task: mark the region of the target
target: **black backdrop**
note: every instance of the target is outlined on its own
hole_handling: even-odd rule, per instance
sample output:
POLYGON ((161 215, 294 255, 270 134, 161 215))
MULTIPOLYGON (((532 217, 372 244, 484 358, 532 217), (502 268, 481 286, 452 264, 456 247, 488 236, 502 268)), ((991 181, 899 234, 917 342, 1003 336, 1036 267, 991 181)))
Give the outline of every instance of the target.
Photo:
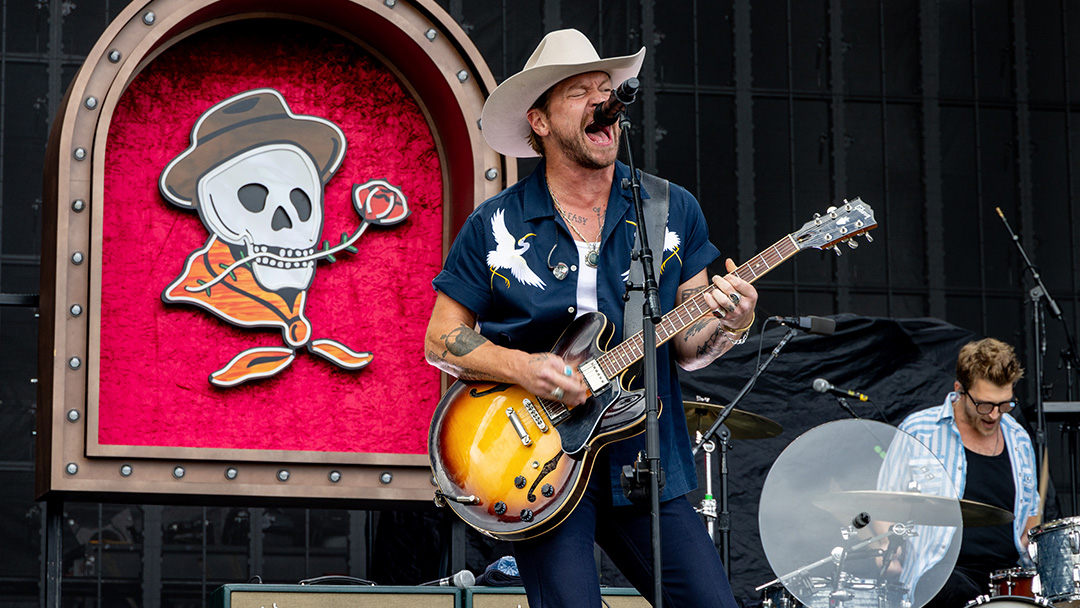
MULTIPOLYGON (((977 336, 990 335, 1016 344, 1030 373, 1019 389, 1029 405, 1034 395, 1030 282, 993 209, 999 206, 1014 226, 1075 331, 1080 313, 1080 209, 1077 205, 1080 1, 1074 0, 681 0, 440 0, 440 4, 468 31, 499 81, 518 70, 546 30, 575 26, 597 42, 603 55, 624 54, 648 46, 643 94, 632 110, 640 165, 686 186, 701 199, 713 239, 725 254, 744 261, 834 202, 857 195, 873 205, 880 224, 873 243, 837 258, 830 253, 805 252, 759 281, 762 315, 853 314, 863 318, 938 318, 977 336)), ((203 605, 210 588, 256 574, 281 583, 332 571, 371 576, 383 583, 412 583, 438 576, 438 553, 419 550, 441 540, 442 514, 277 508, 257 505, 245 509, 72 503, 66 520, 65 605, 134 602, 144 605, 203 605), (399 538, 416 516, 432 521, 423 540, 399 538), (92 543, 94 537, 119 537, 115 543, 92 543)), ((0 304, 0 516, 6 558, 0 566, 0 592, 12 606, 37 604, 41 566, 41 511, 32 499, 34 392, 37 329, 32 297, 38 292, 42 155, 48 130, 64 91, 96 39, 125 4, 117 0, 10 0, 0 5, 0 304)), ((762 408, 788 428, 780 438, 737 446, 732 458, 742 476, 739 501, 749 505, 766 459, 816 419, 762 408), (740 458, 751 452, 764 454, 758 465, 743 465, 740 458)), ((879 393, 890 366, 876 357, 873 366, 838 348, 829 357, 854 375, 829 379, 879 393)), ((1062 324, 1052 320, 1047 327, 1047 395, 1066 400, 1066 374, 1058 368, 1062 324)), ((726 391, 740 384, 745 371, 733 357, 707 370, 726 391)), ((759 563, 743 559, 732 571, 740 594, 763 581, 759 563)), ((941 386, 904 386, 905 408, 938 401, 941 386)), ((756 543, 749 511, 739 507, 736 550, 756 543)), ((768 388, 775 404, 804 402, 804 385, 768 388)), ((1064 449, 1053 426, 1051 464, 1061 489, 1064 449)), ((468 555, 473 568, 506 548, 475 545, 468 555)))

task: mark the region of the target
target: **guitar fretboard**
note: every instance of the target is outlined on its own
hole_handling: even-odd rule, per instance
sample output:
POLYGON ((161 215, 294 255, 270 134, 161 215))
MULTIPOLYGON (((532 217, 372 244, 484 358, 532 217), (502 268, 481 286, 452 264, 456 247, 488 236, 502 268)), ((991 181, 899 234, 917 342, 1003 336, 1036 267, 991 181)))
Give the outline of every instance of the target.
MULTIPOLYGON (((656 326, 656 341, 658 346, 666 342, 687 327, 705 315, 712 312, 705 299, 705 291, 701 291, 662 317, 661 321, 656 326)), ((739 267, 732 273, 750 284, 799 251, 799 247, 790 234, 739 267)), ((644 356, 644 347, 643 332, 639 332, 597 359, 602 370, 608 378, 612 378, 636 362, 644 356)))

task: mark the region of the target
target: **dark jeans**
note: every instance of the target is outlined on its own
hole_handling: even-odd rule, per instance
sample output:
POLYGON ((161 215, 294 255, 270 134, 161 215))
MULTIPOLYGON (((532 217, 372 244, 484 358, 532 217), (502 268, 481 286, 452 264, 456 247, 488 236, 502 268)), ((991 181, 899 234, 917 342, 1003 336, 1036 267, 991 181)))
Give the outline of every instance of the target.
MULTIPOLYGON (((527 592, 530 608, 601 608, 599 584, 593 549, 594 540, 645 598, 653 604, 652 554, 650 532, 650 515, 648 506, 613 507, 606 458, 599 458, 586 493, 568 519, 553 530, 536 538, 513 543, 515 556, 527 592)), ((661 503, 661 518, 663 603, 665 607, 738 608, 718 554, 699 515, 695 513, 685 496, 661 503)))

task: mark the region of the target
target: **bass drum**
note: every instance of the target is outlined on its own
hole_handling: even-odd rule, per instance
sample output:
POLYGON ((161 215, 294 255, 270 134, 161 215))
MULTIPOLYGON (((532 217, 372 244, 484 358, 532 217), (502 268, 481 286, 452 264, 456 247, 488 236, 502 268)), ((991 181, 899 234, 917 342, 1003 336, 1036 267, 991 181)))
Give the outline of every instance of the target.
POLYGON ((1045 598, 1033 598, 1021 596, 1001 596, 991 597, 983 595, 971 601, 964 608, 973 608, 977 606, 987 606, 987 608, 1017 608, 1046 607, 1051 605, 1045 598))

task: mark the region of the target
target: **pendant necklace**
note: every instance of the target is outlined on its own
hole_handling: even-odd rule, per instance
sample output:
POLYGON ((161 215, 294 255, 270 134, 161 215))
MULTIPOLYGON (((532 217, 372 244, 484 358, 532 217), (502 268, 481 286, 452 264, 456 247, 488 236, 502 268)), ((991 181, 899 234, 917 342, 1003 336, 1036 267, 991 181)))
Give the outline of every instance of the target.
POLYGON ((598 266, 599 258, 599 247, 604 225, 604 217, 600 216, 600 225, 596 242, 588 241, 584 236, 567 217, 549 185, 548 189, 556 209, 570 228, 586 245, 588 249, 585 260, 588 266, 595 268, 598 266))

